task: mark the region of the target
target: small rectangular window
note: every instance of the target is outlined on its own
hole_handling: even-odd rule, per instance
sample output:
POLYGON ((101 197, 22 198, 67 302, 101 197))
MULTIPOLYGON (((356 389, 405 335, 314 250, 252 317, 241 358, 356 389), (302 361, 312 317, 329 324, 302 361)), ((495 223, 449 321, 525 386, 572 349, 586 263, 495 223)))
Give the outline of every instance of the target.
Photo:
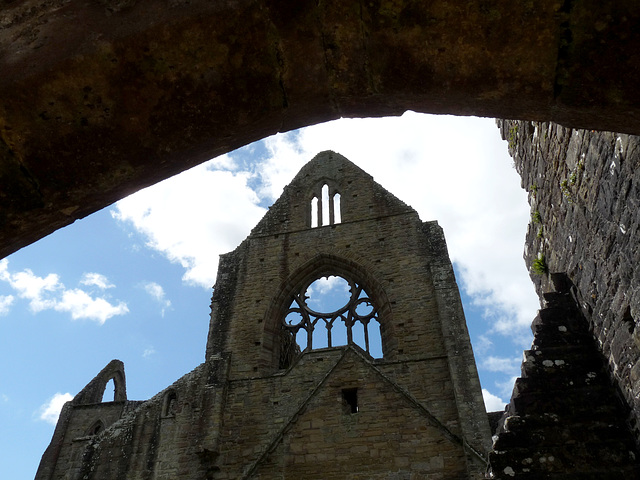
POLYGON ((357 388, 342 389, 342 396, 344 409, 345 413, 351 414, 358 413, 359 408, 358 405, 357 388))

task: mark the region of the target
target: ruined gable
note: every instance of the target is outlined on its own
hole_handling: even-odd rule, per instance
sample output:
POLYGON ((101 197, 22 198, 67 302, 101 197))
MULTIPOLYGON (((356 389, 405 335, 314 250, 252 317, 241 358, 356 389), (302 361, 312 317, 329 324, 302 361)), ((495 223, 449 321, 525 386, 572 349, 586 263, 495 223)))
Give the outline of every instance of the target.
MULTIPOLYGON (((116 421, 80 442, 56 431, 57 452, 44 457, 37 479, 204 478, 208 479, 269 478, 483 478, 489 444, 488 424, 457 286, 441 228, 434 222, 422 222, 415 211, 378 185, 371 176, 337 153, 324 151, 303 167, 272 207, 237 249, 222 256, 214 292, 205 363, 147 402, 135 403, 119 398, 123 413, 116 421), (348 287, 344 302, 334 311, 317 311, 308 298, 313 282, 328 276, 341 277, 348 287)), ((79 409, 71 405, 69 418, 80 419, 79 409)), ((96 414, 107 407, 99 402, 91 407, 96 414)))

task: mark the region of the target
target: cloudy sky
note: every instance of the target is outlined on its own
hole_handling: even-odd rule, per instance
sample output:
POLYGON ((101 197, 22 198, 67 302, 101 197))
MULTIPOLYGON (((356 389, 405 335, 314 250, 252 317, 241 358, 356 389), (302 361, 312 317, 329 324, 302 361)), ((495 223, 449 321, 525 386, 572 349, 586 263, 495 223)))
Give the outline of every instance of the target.
POLYGON ((341 120, 271 137, 225 155, 131 196, 0 261, 0 419, 5 434, 0 439, 0 460, 5 478, 32 480, 41 455, 51 438, 59 409, 114 357, 125 361, 128 398, 138 400, 149 398, 203 361, 208 324, 211 287, 215 280, 219 255, 237 247, 305 162, 324 149, 336 150, 370 173, 377 182, 418 211, 422 220, 437 220, 444 229, 461 292, 488 410, 500 410, 509 398, 514 378, 518 375, 522 353, 531 343, 529 326, 539 306, 521 254, 530 212, 520 181, 493 119, 419 115, 409 112, 398 118, 341 120))

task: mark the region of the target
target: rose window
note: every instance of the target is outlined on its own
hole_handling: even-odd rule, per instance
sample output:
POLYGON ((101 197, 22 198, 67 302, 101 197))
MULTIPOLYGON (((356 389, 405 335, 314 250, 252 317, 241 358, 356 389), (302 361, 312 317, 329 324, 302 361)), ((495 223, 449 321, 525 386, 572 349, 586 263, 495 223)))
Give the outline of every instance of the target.
POLYGON ((372 300, 362 286, 352 280, 337 276, 327 276, 304 284, 294 295, 291 303, 284 317, 283 326, 287 337, 292 339, 288 348, 290 354, 293 349, 301 351, 352 344, 356 344, 376 359, 382 357, 380 330, 377 311, 372 300))

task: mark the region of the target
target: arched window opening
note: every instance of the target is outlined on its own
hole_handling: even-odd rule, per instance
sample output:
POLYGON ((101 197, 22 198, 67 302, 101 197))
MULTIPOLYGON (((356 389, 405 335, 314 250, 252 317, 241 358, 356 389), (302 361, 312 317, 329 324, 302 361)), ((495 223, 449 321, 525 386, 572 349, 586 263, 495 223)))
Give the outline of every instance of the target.
POLYGON ((112 378, 105 384, 105 388, 103 392, 101 402, 106 402, 115 401, 115 395, 116 391, 115 382, 114 378, 112 378), (105 399, 105 395, 106 397, 108 399, 105 399), (113 393, 108 393, 111 392, 113 393))
POLYGON ((322 226, 326 226, 331 224, 330 215, 329 192, 329 188, 326 183, 322 188, 322 226))
POLYGON ((311 202, 311 228, 315 228, 318 227, 318 198, 314 196, 311 202))
POLYGON ((348 343, 347 338, 347 328, 345 323, 341 321, 334 323, 332 330, 332 342, 333 342, 332 346, 336 346, 345 345, 348 343))
POLYGON ((97 434, 104 430, 104 425, 102 421, 101 420, 97 420, 89 429, 87 432, 87 435, 92 436, 97 434))
POLYGON ((326 184, 324 184, 321 189, 319 196, 315 195, 311 200, 310 211, 311 222, 310 220, 311 229, 320 226, 326 226, 341 223, 341 195, 326 184))
POLYGON ((177 395, 174 390, 170 390, 164 397, 163 410, 163 417, 171 417, 175 416, 177 404, 177 395))
POLYGON ((341 200, 341 197, 339 193, 336 193, 333 197, 333 202, 334 220, 334 224, 337 224, 341 223, 341 208, 340 204, 341 200))
POLYGON ((282 326, 284 332, 281 353, 280 367, 284 368, 291 363, 285 360, 292 354, 293 343, 301 351, 352 344, 356 344, 375 358, 382 358, 382 345, 377 310, 363 287, 354 281, 338 276, 326 276, 305 284, 294 295, 289 307, 284 316, 282 326))

